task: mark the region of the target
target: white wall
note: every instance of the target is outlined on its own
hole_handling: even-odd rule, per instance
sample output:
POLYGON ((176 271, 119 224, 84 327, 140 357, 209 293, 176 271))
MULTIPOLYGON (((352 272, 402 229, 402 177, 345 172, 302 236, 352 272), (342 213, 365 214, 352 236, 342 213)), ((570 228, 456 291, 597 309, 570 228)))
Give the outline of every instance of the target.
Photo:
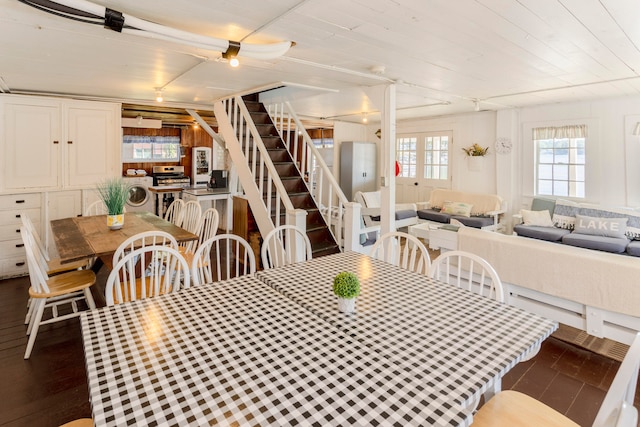
MULTIPOLYGON (((534 154, 530 128, 540 126, 584 123, 588 125, 587 150, 586 202, 618 206, 640 206, 640 137, 631 135, 632 129, 640 119, 640 96, 633 97, 612 98, 572 103, 556 104, 519 109, 516 132, 517 138, 509 167, 513 167, 519 184, 520 199, 514 202, 514 211, 529 204, 534 188, 533 174, 534 154)), ((502 128, 500 120, 497 127, 502 128)))
POLYGON ((451 188, 480 193, 496 193, 496 154, 494 148, 494 144, 496 137, 496 112, 476 112, 468 114, 442 117, 407 120, 397 122, 397 135, 429 131, 453 131, 453 146, 450 151, 451 161, 451 173, 452 177, 451 188), (467 163, 467 156, 461 148, 470 146, 476 142, 483 147, 490 147, 487 155, 484 160, 484 168, 480 171, 469 171, 467 163))

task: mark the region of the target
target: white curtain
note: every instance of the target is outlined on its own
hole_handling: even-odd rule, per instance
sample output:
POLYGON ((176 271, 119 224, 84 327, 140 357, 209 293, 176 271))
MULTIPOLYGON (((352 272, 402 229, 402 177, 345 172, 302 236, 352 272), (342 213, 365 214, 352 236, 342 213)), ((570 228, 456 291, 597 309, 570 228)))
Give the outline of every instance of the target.
POLYGON ((558 139, 567 138, 587 138, 587 125, 568 125, 566 126, 533 128, 532 131, 534 140, 558 139))

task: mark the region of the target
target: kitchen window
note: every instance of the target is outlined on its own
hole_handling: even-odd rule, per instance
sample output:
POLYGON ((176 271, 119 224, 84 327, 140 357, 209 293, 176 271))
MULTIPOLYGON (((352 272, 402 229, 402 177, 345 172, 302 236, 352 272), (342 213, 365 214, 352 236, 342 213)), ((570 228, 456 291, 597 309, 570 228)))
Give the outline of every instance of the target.
POLYGON ((145 136, 123 135, 122 158, 122 162, 176 162, 180 160, 180 136, 145 136))

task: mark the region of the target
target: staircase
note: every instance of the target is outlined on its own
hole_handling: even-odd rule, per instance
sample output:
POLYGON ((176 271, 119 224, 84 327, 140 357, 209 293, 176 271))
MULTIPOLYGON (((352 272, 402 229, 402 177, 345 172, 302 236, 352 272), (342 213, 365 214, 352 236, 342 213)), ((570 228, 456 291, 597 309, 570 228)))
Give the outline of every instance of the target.
MULTIPOLYGON (((242 152, 243 162, 251 176, 249 183, 247 176, 239 171, 239 177, 248 199, 262 235, 266 235, 273 227, 292 222, 286 217, 297 210, 298 218, 304 217, 304 225, 311 244, 314 258, 340 252, 340 248, 312 195, 309 188, 296 164, 288 147, 263 104, 257 101, 257 95, 249 95, 229 101, 224 108, 233 128, 234 138, 224 134, 224 128, 220 127, 235 165, 238 169, 238 151, 242 152), (259 215, 270 217, 269 223, 260 220, 259 215), (235 151, 230 145, 235 142, 239 145, 235 151), (261 199, 252 201, 252 193, 261 199)), ((281 134, 286 137, 292 133, 281 134)))

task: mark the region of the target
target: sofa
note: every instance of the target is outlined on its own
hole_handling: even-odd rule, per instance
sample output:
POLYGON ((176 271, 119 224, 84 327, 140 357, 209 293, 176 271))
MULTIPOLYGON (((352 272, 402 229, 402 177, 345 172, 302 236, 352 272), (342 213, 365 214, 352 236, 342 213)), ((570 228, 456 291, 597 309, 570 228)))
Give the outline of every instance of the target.
POLYGON ((630 343, 636 331, 640 329, 640 288, 637 283, 640 276, 640 258, 610 253, 522 236, 488 232, 467 227, 461 227, 458 232, 458 249, 476 254, 487 260, 495 269, 503 283, 507 303, 540 314, 599 337, 605 337, 624 343, 630 343))
POLYGON ((557 199, 534 198, 532 203, 531 210, 522 210, 518 216, 514 216, 518 223, 514 227, 514 233, 519 236, 525 237, 606 252, 636 256, 640 256, 640 212, 623 208, 603 207, 595 205, 580 204, 572 201, 557 199))
MULTIPOLYGON (((372 227, 380 224, 381 202, 381 196, 380 191, 364 192, 357 191, 354 196, 355 201, 362 206, 361 212, 365 227, 372 227)), ((395 223, 396 229, 416 224, 418 221, 416 204, 413 203, 395 204, 395 223)))
POLYGON ((418 223, 428 223, 435 228, 446 224, 458 222, 465 226, 493 231, 501 230, 500 216, 506 212, 507 206, 500 196, 493 194, 485 194, 443 189, 435 189, 431 192, 429 201, 417 204, 418 223))

